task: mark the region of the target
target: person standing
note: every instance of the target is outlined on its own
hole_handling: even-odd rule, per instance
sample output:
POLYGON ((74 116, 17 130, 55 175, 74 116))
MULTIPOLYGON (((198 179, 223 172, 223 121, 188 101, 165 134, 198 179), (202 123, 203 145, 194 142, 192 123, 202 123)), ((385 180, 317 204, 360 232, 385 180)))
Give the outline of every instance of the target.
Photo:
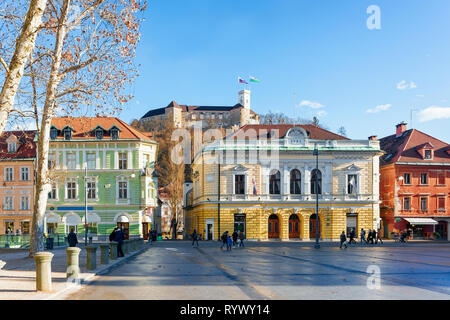
POLYGON ((372 237, 374 244, 377 244, 378 240, 377 239, 377 233, 375 229, 373 229, 372 233, 372 237))
POLYGON ((377 236, 377 241, 380 241, 381 244, 383 244, 383 241, 380 234, 380 229, 378 229, 377 236))
POLYGON ((222 236, 222 244, 221 248, 223 251, 223 247, 226 246, 227 246, 228 235, 228 231, 225 231, 222 236))
POLYGON ((232 235, 233 242, 233 246, 234 248, 237 244, 238 234, 235 230, 232 235))
POLYGON ((240 232, 240 242, 239 246, 242 247, 244 247, 244 241, 245 235, 244 237, 244 232, 240 232))
POLYGON ((76 247, 78 243, 77 236, 75 232, 74 233, 74 228, 72 227, 67 237, 67 240, 69 244, 69 247, 76 247))
POLYGON ((117 230, 115 234, 114 241, 116 241, 118 243, 117 250, 117 256, 120 257, 124 257, 124 254, 122 248, 123 241, 124 239, 124 235, 120 228, 117 228, 117 230))
POLYGON ((354 239, 355 233, 354 235, 354 230, 355 229, 351 228, 349 236, 350 239, 349 242, 351 245, 354 241, 354 239))
POLYGON ((227 251, 231 251, 232 245, 232 240, 231 236, 227 236, 227 251))
POLYGON ((342 249, 343 244, 346 249, 347 247, 346 240, 347 240, 346 236, 344 231, 343 230, 340 236, 340 249, 342 249))
POLYGON ((197 247, 199 246, 198 243, 198 235, 196 229, 194 229, 194 231, 192 235, 192 246, 194 246, 194 242, 195 242, 197 247))
POLYGON ((360 235, 361 241, 360 241, 362 245, 363 241, 364 243, 366 242, 365 237, 366 232, 362 227, 361 229, 361 233, 360 235))

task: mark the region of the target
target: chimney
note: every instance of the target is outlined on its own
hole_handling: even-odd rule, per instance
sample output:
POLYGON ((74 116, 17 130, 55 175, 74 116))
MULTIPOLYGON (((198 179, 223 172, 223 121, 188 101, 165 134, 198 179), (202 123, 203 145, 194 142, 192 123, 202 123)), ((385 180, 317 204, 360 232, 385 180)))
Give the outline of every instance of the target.
POLYGON ((377 135, 371 135, 373 136, 369 136, 368 139, 369 140, 377 140, 377 135))
POLYGON ((399 137, 405 130, 406 132, 407 127, 407 123, 406 123, 402 121, 402 122, 396 125, 396 137, 399 137))

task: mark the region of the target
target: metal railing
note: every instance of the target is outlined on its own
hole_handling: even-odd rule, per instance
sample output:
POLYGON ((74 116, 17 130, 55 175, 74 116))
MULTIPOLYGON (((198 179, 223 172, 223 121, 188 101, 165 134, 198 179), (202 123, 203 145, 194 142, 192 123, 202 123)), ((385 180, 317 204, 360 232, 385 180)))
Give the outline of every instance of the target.
MULTIPOLYGON (((31 234, 17 235, 5 234, 0 236, 0 248, 17 248, 26 249, 30 247, 31 234)), ((43 242, 45 249, 47 246, 47 238, 53 238, 53 247, 63 247, 67 246, 66 235, 62 234, 50 234, 46 237, 44 236, 43 242)))

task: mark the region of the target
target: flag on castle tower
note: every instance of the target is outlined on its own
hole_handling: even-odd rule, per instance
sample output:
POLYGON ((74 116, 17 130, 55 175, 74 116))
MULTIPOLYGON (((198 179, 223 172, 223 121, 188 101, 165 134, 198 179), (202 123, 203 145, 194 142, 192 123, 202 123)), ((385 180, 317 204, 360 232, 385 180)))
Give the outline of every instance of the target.
POLYGON ((238 77, 238 81, 239 83, 243 83, 248 84, 247 82, 240 77, 238 77))
POLYGON ((260 82, 260 80, 254 77, 250 76, 249 79, 250 77, 250 82, 252 82, 256 83, 260 82))

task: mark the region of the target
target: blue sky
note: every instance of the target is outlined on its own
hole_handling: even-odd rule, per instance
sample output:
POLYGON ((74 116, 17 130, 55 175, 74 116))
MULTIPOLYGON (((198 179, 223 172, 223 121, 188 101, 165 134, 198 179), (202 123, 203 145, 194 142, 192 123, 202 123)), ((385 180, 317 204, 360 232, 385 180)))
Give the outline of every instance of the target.
POLYGON ((166 106, 172 99, 181 104, 202 105, 234 105, 237 101, 237 92, 243 87, 237 83, 237 76, 248 78, 251 74, 262 81, 252 85, 252 108, 256 113, 281 112, 293 116, 296 101, 295 115, 307 118, 319 114, 319 118, 332 132, 344 125, 350 138, 364 139, 373 134, 383 137, 394 133, 396 124, 404 120, 410 125, 410 110, 414 108, 413 127, 450 143, 450 0, 419 1, 304 0, 150 0, 136 62, 141 65, 140 76, 131 88, 135 98, 120 116, 126 121, 139 118, 150 109, 166 106), (378 5, 381 11, 381 30, 368 30, 366 22, 370 15, 366 11, 370 5, 378 5), (312 102, 319 104, 321 108, 312 108, 312 102))

